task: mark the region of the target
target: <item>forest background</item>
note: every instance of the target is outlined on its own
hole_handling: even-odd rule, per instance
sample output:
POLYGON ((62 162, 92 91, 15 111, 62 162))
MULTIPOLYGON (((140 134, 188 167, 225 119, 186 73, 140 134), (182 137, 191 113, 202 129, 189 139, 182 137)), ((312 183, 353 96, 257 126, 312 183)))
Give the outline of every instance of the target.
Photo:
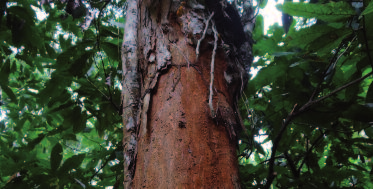
MULTIPOLYGON (((277 175, 270 187, 277 188, 301 187, 306 188, 373 188, 373 165, 371 159, 373 155, 373 93, 372 76, 373 59, 373 2, 368 0, 358 1, 328 1, 316 3, 297 3, 287 2, 276 7, 295 18, 286 25, 273 24, 265 33, 263 16, 259 13, 256 18, 256 26, 252 36, 255 42, 253 49, 255 59, 251 69, 259 71, 249 82, 240 101, 240 108, 247 134, 240 136, 237 153, 242 188, 261 188, 270 179, 268 175, 277 175)), ((2 120, 0 122, 0 187, 5 188, 101 188, 122 187, 123 176, 122 120, 120 115, 122 66, 120 50, 123 41, 124 1, 109 2, 96 0, 84 2, 96 11, 92 24, 83 29, 86 17, 80 14, 70 15, 66 13, 65 3, 60 2, 19 0, 15 1, 1 1, 0 28, 1 49, 0 86, 2 120), (38 11, 44 11, 47 16, 41 20, 36 17, 38 11)), ((256 3, 257 10, 265 8, 267 1, 256 3)))

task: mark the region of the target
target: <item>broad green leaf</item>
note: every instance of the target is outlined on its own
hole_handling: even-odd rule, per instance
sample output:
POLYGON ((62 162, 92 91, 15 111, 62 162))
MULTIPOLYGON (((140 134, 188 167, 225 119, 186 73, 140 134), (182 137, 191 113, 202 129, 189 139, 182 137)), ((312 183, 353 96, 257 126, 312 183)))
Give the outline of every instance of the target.
POLYGON ((62 35, 59 35, 59 43, 60 45, 62 50, 64 51, 69 48, 71 47, 72 43, 72 37, 69 36, 67 39, 64 39, 64 35, 60 34, 62 35))
POLYGON ((72 170, 70 169, 75 169, 79 168, 84 159, 86 155, 84 154, 78 154, 80 155, 75 155, 66 160, 61 167, 59 171, 60 171, 60 174, 68 174, 68 171, 72 170))
POLYGON ((260 143, 254 142, 254 146, 258 153, 264 156, 266 155, 265 151, 264 151, 263 147, 260 143))
POLYGON ((365 103, 373 103, 373 81, 370 85, 368 90, 367 93, 365 101, 365 103))
POLYGON ((255 84, 256 91, 257 90, 266 85, 268 85, 277 80, 278 82, 279 80, 278 78, 284 77, 286 70, 288 66, 282 62, 278 62, 270 65, 267 67, 261 69, 258 73, 256 77, 255 77, 252 82, 255 84))
POLYGON ((120 37, 117 33, 117 29, 113 27, 103 27, 100 32, 100 36, 103 37, 119 38, 121 39, 121 35, 120 37))
POLYGON ((120 47, 117 45, 115 45, 111 43, 107 42, 103 42, 101 45, 101 46, 107 55, 112 59, 118 61, 120 61, 120 47))
POLYGON ((11 65, 10 59, 8 59, 3 63, 2 64, 2 65, 0 73, 0 82, 4 83, 8 83, 8 78, 10 73, 11 67, 10 69, 11 65))
POLYGON ((80 112, 80 108, 79 107, 75 107, 72 112, 73 112, 74 116, 74 120, 75 119, 73 123, 73 132, 76 133, 83 131, 84 128, 86 127, 87 115, 85 111, 84 112, 80 112))
POLYGON ((61 144, 59 143, 57 143, 53 148, 51 154, 50 164, 51 168, 52 171, 56 171, 60 165, 63 157, 63 149, 61 144))
POLYGON ((317 51, 317 52, 319 56, 328 55, 332 54, 332 50, 338 47, 342 40, 344 40, 344 39, 352 34, 352 32, 350 29, 346 29, 342 28, 344 29, 335 30, 328 33, 326 33, 313 41, 313 42, 309 44, 308 49, 308 50, 313 51, 317 51))
POLYGON ((351 30, 344 29, 336 30, 335 28, 323 25, 314 25, 309 28, 303 29, 302 29, 298 32, 294 32, 289 41, 289 45, 294 47, 303 48, 309 48, 313 51, 321 49, 322 51, 321 52, 325 53, 325 51, 331 52, 332 49, 337 47, 341 40, 342 40, 348 35, 351 33, 351 30))
POLYGON ((76 103, 70 100, 68 101, 64 104, 62 104, 59 106, 55 108, 50 110, 48 113, 52 113, 66 109, 71 107, 75 105, 76 103))
POLYGON ((14 93, 12 89, 7 85, 1 82, 0 81, 0 86, 1 90, 3 90, 11 100, 13 103, 17 103, 17 98, 14 93))
POLYGON ((357 13, 355 11, 351 6, 351 5, 345 2, 341 1, 337 2, 332 2, 324 4, 301 3, 294 3, 286 2, 282 5, 277 5, 277 8, 286 13, 293 16, 298 16, 308 18, 315 18, 326 21, 327 22, 331 22, 344 21, 353 16, 357 13))
POLYGON ((65 140, 78 141, 79 141, 76 136, 76 134, 68 133, 63 135, 62 134, 62 138, 65 140))
POLYGON ((88 61, 93 55, 92 51, 87 51, 89 52, 85 52, 82 56, 81 54, 77 59, 73 61, 69 70, 69 73, 73 75, 73 76, 84 77, 87 73, 87 72, 91 66, 92 62, 93 61, 88 61))
POLYGON ((48 103, 48 107, 54 107, 60 104, 61 103, 65 104, 70 100, 71 102, 71 94, 65 89, 59 93, 61 94, 51 99, 48 103))
POLYGON ((273 52, 277 52, 281 51, 279 47, 278 46, 278 42, 277 42, 272 38, 267 38, 269 39, 265 39, 259 40, 255 45, 254 43, 253 48, 254 54, 256 54, 258 56, 263 56, 267 54, 267 53, 272 54, 273 52))
POLYGON ((37 145, 44 139, 46 135, 44 134, 39 134, 38 137, 30 141, 27 146, 27 149, 31 151, 32 150, 34 149, 36 145, 37 145))
POLYGON ((353 104, 355 105, 351 105, 348 110, 344 111, 343 114, 344 117, 358 121, 367 122, 372 122, 373 120, 373 107, 370 107, 357 104, 353 104))
POLYGON ((361 15, 365 15, 369 14, 373 12, 373 2, 372 0, 369 4, 364 10, 361 14, 361 15))
POLYGON ((265 8, 266 4, 267 6, 268 0, 263 0, 261 1, 260 2, 259 6, 261 9, 265 8))
POLYGON ((8 8, 7 9, 7 13, 12 14, 14 14, 25 20, 28 23, 34 23, 35 21, 35 12, 30 9, 32 8, 27 8, 19 6, 12 6, 8 8))
POLYGON ((253 33, 253 37, 256 41, 257 40, 261 39, 264 35, 264 24, 263 17, 262 15, 258 15, 256 18, 255 27, 253 33))

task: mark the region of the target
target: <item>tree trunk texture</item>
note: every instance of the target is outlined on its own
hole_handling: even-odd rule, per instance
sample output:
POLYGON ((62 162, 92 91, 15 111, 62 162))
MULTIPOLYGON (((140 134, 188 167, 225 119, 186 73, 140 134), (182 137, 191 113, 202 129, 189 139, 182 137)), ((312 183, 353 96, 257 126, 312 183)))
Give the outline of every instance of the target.
POLYGON ((130 27, 138 29, 134 37, 137 43, 133 49, 130 48, 131 40, 125 36, 122 56, 127 57, 123 59, 124 77, 123 97, 124 111, 125 180, 125 188, 240 188, 239 181, 236 151, 236 136, 240 130, 241 124, 237 107, 237 95, 241 92, 244 80, 247 76, 246 70, 241 66, 231 66, 235 63, 227 55, 221 44, 223 40, 219 39, 215 57, 213 59, 214 39, 214 33, 211 29, 213 19, 208 21, 210 14, 205 7, 195 2, 180 2, 168 0, 143 0, 141 4, 137 2, 138 9, 131 12, 131 4, 128 0, 127 23, 131 15, 138 19, 134 24, 125 23, 130 27), (214 69, 212 110, 209 106, 212 58, 214 61, 214 69), (206 33, 206 37, 201 41, 198 58, 196 51, 198 40, 202 37, 207 23, 210 26, 206 33), (139 66, 135 70, 129 71, 128 67, 135 64, 139 66), (136 53, 137 60, 129 58, 136 53), (137 77, 130 74, 138 73, 137 77))

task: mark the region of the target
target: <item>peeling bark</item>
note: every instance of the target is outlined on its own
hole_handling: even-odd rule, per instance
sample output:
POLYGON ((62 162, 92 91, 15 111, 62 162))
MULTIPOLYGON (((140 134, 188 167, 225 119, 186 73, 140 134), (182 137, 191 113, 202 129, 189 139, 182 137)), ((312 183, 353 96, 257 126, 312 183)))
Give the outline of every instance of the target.
POLYGON ((139 17, 138 10, 139 6, 137 0, 127 0, 128 5, 125 28, 125 33, 122 48, 123 78, 122 94, 123 102, 123 123, 124 127, 123 132, 124 160, 124 188, 131 188, 133 175, 135 170, 137 140, 136 137, 139 117, 139 110, 141 106, 140 101, 140 88, 138 66, 138 59, 137 52, 138 50, 137 37, 139 17))
MULTIPOLYGON (((214 37, 210 27, 206 32, 206 38, 200 43, 198 58, 196 54, 197 42, 204 33, 206 24, 210 14, 204 6, 192 1, 183 2, 167 0, 144 0, 139 5, 132 0, 128 4, 127 17, 123 49, 123 60, 124 80, 123 90, 124 114, 125 178, 125 188, 214 188, 218 186, 224 188, 240 188, 238 176, 238 165, 236 155, 236 137, 241 128, 237 104, 238 94, 243 90, 244 78, 248 78, 246 70, 247 65, 236 62, 243 59, 229 57, 221 47, 214 45, 214 37), (213 93, 210 103, 216 115, 211 116, 209 104, 211 73, 214 77, 212 88, 213 93), (215 72, 211 72, 211 64, 213 53, 215 58, 214 62, 215 72), (132 31, 137 28, 137 32, 132 31)), ((223 43, 220 38, 219 44, 223 43)))

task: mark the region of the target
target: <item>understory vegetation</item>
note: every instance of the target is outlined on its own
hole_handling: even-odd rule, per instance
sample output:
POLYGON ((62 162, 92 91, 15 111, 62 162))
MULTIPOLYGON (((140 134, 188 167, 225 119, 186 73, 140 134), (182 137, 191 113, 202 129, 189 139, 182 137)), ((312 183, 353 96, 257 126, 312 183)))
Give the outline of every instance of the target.
MULTIPOLYGON (((237 159, 240 165, 240 178, 243 188, 373 188, 373 126, 373 70, 373 2, 369 0, 355 2, 345 1, 317 3, 287 2, 277 8, 294 18, 290 26, 272 25, 265 34, 263 15, 257 14, 256 25, 252 36, 255 42, 253 49, 255 59, 251 69, 257 72, 248 83, 240 99, 241 116, 246 130, 241 134, 238 142, 237 159)), ((88 14, 68 14, 65 3, 58 1, 2 1, 0 17, 0 111, 0 188, 80 188, 123 187, 123 160, 121 102, 121 90, 125 90, 125 86, 121 86, 122 73, 121 50, 123 39, 123 8, 126 2, 89 1, 90 11, 94 18, 89 26, 84 28, 88 14), (42 11, 46 17, 39 17, 42 11)), ((266 7, 265 0, 258 5, 258 9, 266 7)))

